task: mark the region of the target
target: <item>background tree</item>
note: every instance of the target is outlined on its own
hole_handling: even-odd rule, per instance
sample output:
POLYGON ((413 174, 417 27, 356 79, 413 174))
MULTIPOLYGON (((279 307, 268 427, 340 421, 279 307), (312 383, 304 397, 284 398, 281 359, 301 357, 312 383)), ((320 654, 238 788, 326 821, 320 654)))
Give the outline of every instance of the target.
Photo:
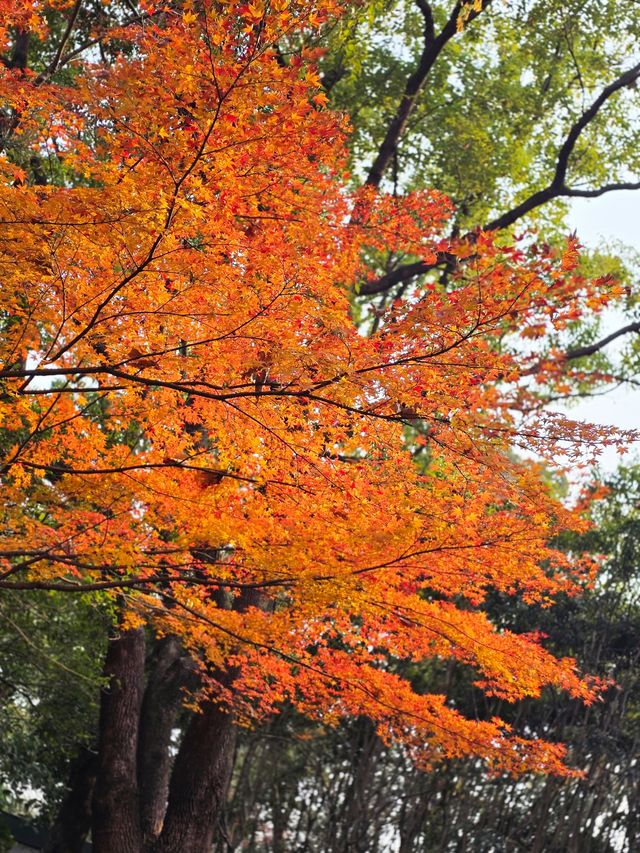
MULTIPOLYGON (((332 33, 332 47, 324 61, 324 83, 333 104, 349 112, 354 128, 351 150, 354 173, 369 183, 400 191, 425 186, 444 190, 454 202, 453 233, 474 233, 477 228, 519 230, 539 228, 546 241, 566 232, 567 203, 576 198, 594 198, 611 192, 638 190, 637 129, 637 20, 632 3, 556 3, 549 0, 475 4, 408 1, 395 3, 369 3, 352 7, 332 33)), ((603 370, 633 379, 638 366, 634 345, 638 322, 633 256, 627 272, 618 254, 594 255, 590 274, 613 273, 630 288, 622 320, 612 317, 604 327, 582 321, 571 356, 583 356, 577 374, 597 383, 603 370), (626 335, 627 352, 623 366, 608 363, 604 355, 610 336, 626 335)), ((418 258, 387 251, 376 259, 378 274, 361 284, 360 293, 385 302, 447 269, 446 255, 438 268, 418 258)), ((585 389, 578 377, 570 391, 581 394, 585 389)))
POLYGON ((42 795, 51 810, 59 803, 70 763, 76 756, 79 746, 91 747, 94 741, 101 676, 103 638, 110 620, 109 614, 101 612, 96 603, 52 593, 36 592, 27 600, 17 593, 3 593, 0 616, 2 660, 2 701, 0 705, 1 735, 0 781, 7 796, 5 807, 19 810, 30 797, 42 795))

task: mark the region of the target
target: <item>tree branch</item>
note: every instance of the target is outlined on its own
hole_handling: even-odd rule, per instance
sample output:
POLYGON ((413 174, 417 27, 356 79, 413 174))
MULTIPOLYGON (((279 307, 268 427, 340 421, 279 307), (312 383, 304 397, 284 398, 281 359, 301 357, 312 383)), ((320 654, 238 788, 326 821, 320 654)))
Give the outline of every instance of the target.
POLYGON ((425 0, 416 0, 416 4, 422 13, 425 23, 424 33, 425 41, 433 41, 435 38, 435 24, 430 3, 425 0))
MULTIPOLYGON (((622 190, 630 191, 640 189, 640 182, 624 182, 610 183, 594 189, 573 188, 566 185, 566 178, 570 159, 579 138, 582 133, 596 117, 601 109, 614 94, 626 86, 631 85, 640 78, 640 62, 623 73, 615 80, 601 91, 599 95, 572 125, 558 153, 553 179, 546 187, 531 194, 516 206, 485 224, 481 230, 486 231, 501 230, 510 226, 527 214, 539 207, 557 198, 595 198, 610 192, 622 190)), ((451 263, 452 255, 442 252, 434 263, 415 262, 401 266, 370 282, 366 282, 361 285, 359 293, 363 295, 372 295, 386 291, 397 285, 424 274, 445 263, 451 263)), ((475 240, 475 232, 468 232, 463 239, 470 241, 475 240)))
MULTIPOLYGON (((9 589, 19 591, 26 591, 39 590, 80 593, 107 590, 121 590, 133 588, 147 588, 157 586, 162 589, 171 583, 178 583, 184 586, 205 586, 228 589, 249 590, 261 589, 273 587, 287 587, 293 585, 293 581, 289 579, 280 579, 251 583, 236 583, 220 579, 208 579, 180 576, 166 576, 160 575, 138 578, 124 578, 107 581, 85 582, 43 581, 0 581, 0 589, 9 589)), ((68 563, 74 561, 64 560, 68 563)))
POLYGON ((640 182, 619 182, 604 185, 598 188, 593 189, 565 188, 562 195, 565 197, 588 198, 593 198, 598 197, 610 192, 617 191, 631 191, 640 189, 640 182))
POLYGON ((532 194, 518 205, 485 225, 483 230, 489 231, 502 229, 510 226, 523 216, 551 200, 561 197, 596 197, 617 189, 633 189, 640 188, 640 183, 609 184, 593 190, 572 189, 565 184, 570 159, 580 136, 598 114, 600 110, 613 95, 621 89, 634 83, 640 76, 640 62, 623 73, 608 86, 604 88, 592 103, 572 125, 559 151, 553 178, 547 187, 532 194))
POLYGON ((368 296, 382 293, 387 291, 396 285, 401 284, 421 275, 423 275, 446 262, 446 257, 445 253, 439 253, 436 261, 431 263, 420 261, 400 266, 380 277, 371 281, 366 281, 361 283, 358 290, 358 295, 368 296))
POLYGON ((592 355, 599 351, 618 338, 631 333, 640 333, 640 321, 635 321, 624 326, 615 331, 598 341, 591 344, 580 347, 573 348, 568 350, 565 355, 566 360, 571 360, 592 355))
POLYGON ((45 73, 47 77, 54 73, 57 69, 61 59, 63 51, 73 29, 82 4, 83 0, 76 0, 68 21, 67 26, 59 44, 53 59, 49 65, 45 73))
MULTIPOLYGON (((366 185, 378 187, 395 154, 398 143, 417 104, 418 97, 423 88, 431 69, 445 46, 458 33, 458 20, 464 3, 459 0, 455 5, 447 22, 439 34, 435 36, 434 23, 430 4, 424 0, 416 0, 425 20, 424 31, 424 46, 416 68, 406 81, 404 92, 395 113, 388 126, 366 180, 366 185)), ((467 23, 476 18, 492 0, 483 0, 479 11, 473 11, 466 20, 467 23)))

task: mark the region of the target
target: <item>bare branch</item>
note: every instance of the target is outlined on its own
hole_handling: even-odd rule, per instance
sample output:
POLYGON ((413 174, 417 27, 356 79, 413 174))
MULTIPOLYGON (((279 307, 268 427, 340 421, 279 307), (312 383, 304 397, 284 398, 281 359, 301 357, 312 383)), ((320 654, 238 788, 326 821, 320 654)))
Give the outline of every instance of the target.
POLYGON ((520 204, 485 225, 484 230, 499 230, 510 226, 523 216, 545 203, 558 197, 595 197, 617 189, 637 189, 640 184, 610 184, 595 190, 570 189, 566 184, 566 180, 570 159, 579 138, 582 133, 596 117, 601 109, 612 96, 621 89, 634 83, 640 76, 640 62, 623 73, 614 81, 602 90, 598 96, 571 127, 558 154, 554 177, 547 187, 531 195, 520 204))
POLYGON ((401 284, 426 273, 446 262, 446 257, 442 252, 435 262, 429 263, 420 261, 400 266, 392 270, 386 274, 374 280, 362 282, 359 287, 358 292, 359 295, 373 295, 387 291, 396 285, 401 284))
POLYGON ((619 191, 631 191, 640 189, 640 182, 621 182, 617 183, 610 183, 594 189, 566 188, 563 193, 565 197, 588 198, 593 198, 598 197, 610 192, 619 191))
POLYGON ((425 40, 429 40, 433 41, 435 38, 435 24, 430 3, 425 0, 416 0, 416 4, 422 13, 425 23, 425 31, 424 29, 425 40))
POLYGON ((156 575, 147 577, 129 578, 123 578, 106 581, 87 582, 41 581, 0 581, 0 589, 10 589, 18 591, 41 590, 80 593, 98 591, 109 589, 122 589, 142 587, 165 587, 169 584, 176 583, 186 586, 207 586, 234 589, 261 589, 271 587, 291 586, 291 581, 283 580, 274 580, 251 583, 237 583, 221 579, 206 579, 193 577, 156 575))

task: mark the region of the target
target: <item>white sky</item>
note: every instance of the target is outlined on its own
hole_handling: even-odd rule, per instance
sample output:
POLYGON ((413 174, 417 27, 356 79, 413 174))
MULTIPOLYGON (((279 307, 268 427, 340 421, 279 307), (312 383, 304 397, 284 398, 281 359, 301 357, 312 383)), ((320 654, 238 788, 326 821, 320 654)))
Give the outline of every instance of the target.
MULTIPOLYGON (((602 243, 621 242, 640 251, 640 192, 625 192, 619 191, 594 199, 574 199, 568 219, 569 228, 576 230, 579 239, 585 246, 596 247, 602 243)), ((640 390, 628 387, 616 390, 604 396, 586 400, 566 410, 570 417, 590 422, 632 429, 640 428, 640 390)), ((622 457, 614 450, 608 448, 603 452, 600 462, 601 470, 612 471, 621 460, 629 460, 629 455, 622 457)), ((634 446, 630 455, 640 457, 640 446, 634 446)), ((630 320, 622 317, 621 325, 630 320)))

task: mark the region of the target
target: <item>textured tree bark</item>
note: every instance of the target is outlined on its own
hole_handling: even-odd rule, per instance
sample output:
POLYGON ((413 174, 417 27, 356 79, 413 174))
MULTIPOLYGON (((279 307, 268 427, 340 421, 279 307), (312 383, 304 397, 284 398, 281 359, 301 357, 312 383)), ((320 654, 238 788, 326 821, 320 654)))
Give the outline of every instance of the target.
MULTIPOLYGON (((192 718, 185 732, 171 775, 168 802, 161 833, 148 849, 154 853, 210 853, 215 831, 219 825, 234 762, 236 730, 232 711, 211 700, 205 700, 192 718)), ((223 593, 218 594, 218 606, 242 612, 251 607, 267 609, 273 604, 260 590, 246 589, 236 598, 223 593)), ((232 688, 238 673, 232 669, 215 676, 223 687, 232 688)))
POLYGON ((206 701, 199 712, 194 715, 186 731, 171 774, 168 804, 162 831, 156 843, 151 846, 152 853, 209 853, 226 795, 233 763, 236 733, 232 713, 212 701, 206 701))
POLYGON ((145 683, 145 639, 142 629, 129 629, 110 639, 105 662, 105 675, 109 683, 101 698, 98 764, 98 775, 93 803, 93 816, 92 835, 94 853, 139 853, 142 849, 142 832, 140 818, 137 776, 137 755, 140 715, 145 683))
POLYGON ((143 697, 138 746, 138 780, 140 795, 140 812, 144 845, 156 840, 162 828, 168 798, 169 782, 172 766, 171 744, 172 734, 183 706, 184 689, 196 688, 196 668, 193 660, 185 654, 177 638, 168 635, 158 641, 153 655, 146 689, 143 697))
POLYGON ((98 760, 97 754, 89 749, 83 748, 71 767, 68 785, 68 791, 49 835, 42 853, 80 853, 91 826, 91 802, 95 786, 98 760))

